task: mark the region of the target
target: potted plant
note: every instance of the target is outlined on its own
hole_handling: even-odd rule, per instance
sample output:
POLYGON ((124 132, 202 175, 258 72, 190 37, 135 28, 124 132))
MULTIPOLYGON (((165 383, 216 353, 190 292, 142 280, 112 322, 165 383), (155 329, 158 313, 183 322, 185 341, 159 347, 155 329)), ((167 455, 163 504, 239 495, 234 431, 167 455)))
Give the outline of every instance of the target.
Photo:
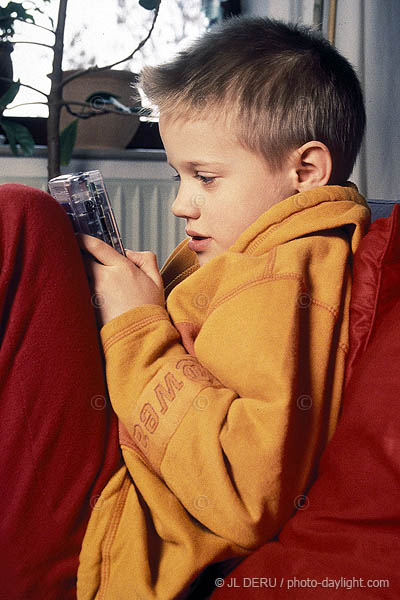
MULTIPOLYGON (((72 103, 62 107, 60 118, 60 128, 63 132, 67 126, 76 122, 77 129, 75 146, 85 148, 125 148, 136 132, 140 124, 137 112, 141 107, 140 98, 133 98, 132 84, 137 80, 137 75, 127 70, 108 69, 99 71, 89 71, 79 78, 70 80, 64 87, 64 100, 73 99, 84 103, 77 108, 72 103), (106 107, 114 108, 113 114, 103 112, 106 107)), ((77 70, 63 71, 63 81, 78 72, 77 70)))
MULTIPOLYGON (((92 73, 100 74, 130 59, 144 44, 149 38, 153 30, 158 14, 161 0, 139 0, 139 5, 148 10, 154 10, 153 22, 147 35, 128 56, 112 64, 101 67, 90 67, 67 75, 62 72, 62 63, 64 43, 64 32, 68 0, 60 0, 58 10, 57 27, 51 29, 55 40, 52 47, 53 55, 53 67, 50 75, 51 83, 50 94, 45 94, 40 90, 36 90, 46 97, 49 110, 49 116, 47 120, 48 172, 49 179, 60 175, 60 163, 67 164, 71 155, 77 137, 79 120, 85 120, 111 113, 130 117, 139 110, 139 106, 127 107, 121 102, 117 95, 107 90, 98 90, 84 99, 64 98, 64 88, 75 80, 84 77, 91 77, 92 73), (60 136, 60 116, 63 106, 75 118, 65 127, 60 136)), ((22 146, 20 136, 14 135, 15 139, 11 140, 3 119, 0 123, 6 133, 13 151, 17 151, 17 142, 22 146)), ((0 106, 4 107, 11 102, 18 90, 15 86, 10 93, 0 98, 0 106)), ((20 18, 16 12, 12 10, 19 3, 9 2, 6 7, 9 17, 15 20, 28 20, 20 18)), ((8 81, 12 78, 0 75, 0 80, 8 81)), ((32 24, 33 17, 28 14, 29 20, 32 24)), ((39 10, 35 4, 33 10, 39 10)), ((19 85, 26 85, 18 82, 13 82, 19 85)), ((7 20, 3 19, 3 25, 7 20)))

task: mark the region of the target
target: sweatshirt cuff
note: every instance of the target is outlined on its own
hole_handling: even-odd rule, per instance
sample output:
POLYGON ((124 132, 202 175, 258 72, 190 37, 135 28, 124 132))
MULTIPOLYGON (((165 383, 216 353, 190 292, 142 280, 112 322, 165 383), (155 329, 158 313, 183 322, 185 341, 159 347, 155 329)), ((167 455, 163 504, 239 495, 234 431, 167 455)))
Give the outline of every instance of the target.
POLYGON ((115 343, 130 333, 138 330, 154 321, 166 320, 171 321, 165 308, 158 305, 149 304, 133 308, 108 322, 101 328, 100 333, 101 341, 105 352, 115 343))

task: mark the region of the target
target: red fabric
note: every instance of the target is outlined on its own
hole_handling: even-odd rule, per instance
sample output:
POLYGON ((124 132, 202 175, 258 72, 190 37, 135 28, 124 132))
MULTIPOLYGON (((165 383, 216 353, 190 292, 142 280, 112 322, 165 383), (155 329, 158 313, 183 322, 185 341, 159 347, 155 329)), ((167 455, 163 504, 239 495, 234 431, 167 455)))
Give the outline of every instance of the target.
POLYGON ((8 184, 0 186, 0 454, 0 598, 8 600, 71 600, 76 597, 75 583, 79 552, 90 513, 100 492, 121 462, 116 421, 106 397, 103 369, 94 314, 80 252, 64 210, 47 194, 25 186, 8 184))
POLYGON ((351 307, 351 349, 348 374, 341 417, 335 434, 322 457, 318 479, 309 491, 303 507, 284 527, 278 541, 267 544, 251 555, 226 577, 224 585, 212 594, 212 600, 257 599, 261 598, 302 600, 307 598, 366 600, 396 599, 400 597, 400 499, 399 494, 400 466, 400 211, 397 205, 390 218, 375 221, 357 251, 354 262, 354 284, 351 307), (371 585, 367 580, 388 579, 390 587, 359 587, 371 585), (337 589, 328 586, 329 580, 336 580, 337 589), (267 578, 261 588, 262 581, 260 577, 267 578))

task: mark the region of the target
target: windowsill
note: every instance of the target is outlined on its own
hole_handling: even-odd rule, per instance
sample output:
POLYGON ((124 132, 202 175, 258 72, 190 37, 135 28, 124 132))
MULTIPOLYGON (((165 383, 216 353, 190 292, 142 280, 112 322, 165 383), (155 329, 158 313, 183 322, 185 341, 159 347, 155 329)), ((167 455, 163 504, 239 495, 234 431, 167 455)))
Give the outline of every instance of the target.
MULTIPOLYGON (((151 161, 166 161, 166 155, 164 150, 158 149, 138 149, 140 148, 128 149, 100 148, 96 149, 92 148, 76 148, 73 153, 73 159, 77 159, 84 158, 88 159, 136 161, 138 160, 151 161)), ((32 157, 24 157, 21 153, 17 158, 47 158, 47 146, 36 145, 35 149, 32 157)), ((15 157, 11 151, 9 145, 0 145, 0 157, 15 157)))
MULTIPOLYGON (((118 149, 108 148, 100 149, 84 149, 76 148, 69 164, 61 167, 61 174, 99 169, 105 179, 124 179, 171 180, 172 171, 168 164, 165 151, 161 149, 144 149, 140 148, 118 149)), ((0 145, 0 163, 2 167, 0 174, 0 182, 18 181, 21 177, 26 179, 28 185, 32 185, 39 180, 47 181, 48 175, 47 146, 36 144, 33 156, 26 157, 22 155, 15 156, 8 145, 0 145)))

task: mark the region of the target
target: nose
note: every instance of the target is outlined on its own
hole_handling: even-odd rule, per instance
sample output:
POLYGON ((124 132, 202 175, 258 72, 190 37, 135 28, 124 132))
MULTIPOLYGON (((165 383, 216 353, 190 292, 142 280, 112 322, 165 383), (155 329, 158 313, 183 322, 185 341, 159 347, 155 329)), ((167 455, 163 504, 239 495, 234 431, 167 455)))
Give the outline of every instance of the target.
POLYGON ((196 219, 200 216, 201 212, 200 208, 202 204, 197 201, 197 195, 191 194, 189 190, 185 189, 181 182, 181 184, 176 197, 172 205, 171 209, 173 213, 176 217, 196 219))

